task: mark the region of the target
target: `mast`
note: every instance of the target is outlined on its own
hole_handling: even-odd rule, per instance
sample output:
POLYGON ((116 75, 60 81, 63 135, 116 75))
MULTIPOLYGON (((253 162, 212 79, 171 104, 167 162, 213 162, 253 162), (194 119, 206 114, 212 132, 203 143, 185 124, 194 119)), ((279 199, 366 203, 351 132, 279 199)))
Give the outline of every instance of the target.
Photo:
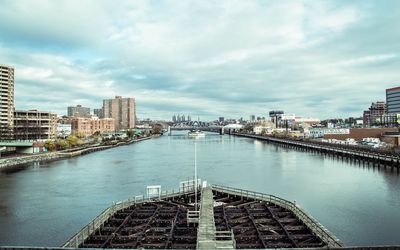
POLYGON ((195 170, 194 168, 195 174, 195 210, 196 212, 198 208, 197 205, 197 185, 198 187, 197 182, 197 145, 196 140, 197 140, 195 137, 195 159, 194 157, 195 161, 194 164, 195 170))

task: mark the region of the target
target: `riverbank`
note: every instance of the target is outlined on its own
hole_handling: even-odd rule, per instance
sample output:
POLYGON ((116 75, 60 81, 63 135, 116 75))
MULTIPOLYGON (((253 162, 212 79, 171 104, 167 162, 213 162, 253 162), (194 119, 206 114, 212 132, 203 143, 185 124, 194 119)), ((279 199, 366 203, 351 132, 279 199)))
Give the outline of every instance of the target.
POLYGON ((155 135, 147 137, 138 139, 134 139, 129 141, 122 141, 115 144, 109 145, 101 145, 91 146, 83 148, 78 148, 75 150, 70 150, 72 149, 61 151, 55 152, 51 152, 39 154, 18 156, 19 157, 13 157, 2 159, 0 159, 0 171, 4 171, 13 169, 25 164, 33 163, 38 162, 43 162, 59 160, 75 157, 95 152, 117 147, 127 145, 154 138, 159 137, 159 135, 155 135))

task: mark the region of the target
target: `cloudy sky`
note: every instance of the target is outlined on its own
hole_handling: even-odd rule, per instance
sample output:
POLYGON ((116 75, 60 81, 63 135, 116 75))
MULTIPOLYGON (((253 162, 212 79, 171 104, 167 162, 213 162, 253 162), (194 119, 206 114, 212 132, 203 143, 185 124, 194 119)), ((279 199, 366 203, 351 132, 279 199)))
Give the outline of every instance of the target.
POLYGON ((37 109, 54 111, 65 115, 67 106, 80 104, 94 108, 101 107, 103 98, 108 98, 118 95, 136 97, 138 118, 170 118, 175 113, 186 113, 206 119, 215 119, 219 116, 248 118, 250 114, 265 116, 270 109, 284 109, 287 113, 318 118, 358 116, 374 101, 385 99, 385 88, 400 86, 400 1, 316 1, 306 0, 280 1, 218 0, 214 1, 198 0, 151 1, 51 0, 0 0, 0 63, 15 66, 15 103, 17 109, 37 109))

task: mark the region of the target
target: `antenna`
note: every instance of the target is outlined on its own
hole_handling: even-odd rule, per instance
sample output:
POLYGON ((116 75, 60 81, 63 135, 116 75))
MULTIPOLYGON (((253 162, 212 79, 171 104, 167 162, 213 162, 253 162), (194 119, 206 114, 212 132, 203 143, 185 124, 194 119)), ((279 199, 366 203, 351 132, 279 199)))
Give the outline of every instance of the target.
POLYGON ((195 159, 194 157, 195 161, 194 163, 195 171, 194 169, 195 173, 195 211, 197 211, 197 184, 197 147, 196 138, 195 141, 195 159))

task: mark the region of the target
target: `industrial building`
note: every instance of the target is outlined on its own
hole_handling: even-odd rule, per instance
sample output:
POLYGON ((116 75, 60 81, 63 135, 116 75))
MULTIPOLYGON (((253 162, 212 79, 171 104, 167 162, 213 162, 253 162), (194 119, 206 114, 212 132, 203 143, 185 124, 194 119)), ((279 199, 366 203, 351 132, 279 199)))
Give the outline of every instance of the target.
POLYGON ((57 139, 57 115, 56 113, 40 111, 36 110, 17 110, 14 114, 14 138, 17 140, 38 140, 57 139))

